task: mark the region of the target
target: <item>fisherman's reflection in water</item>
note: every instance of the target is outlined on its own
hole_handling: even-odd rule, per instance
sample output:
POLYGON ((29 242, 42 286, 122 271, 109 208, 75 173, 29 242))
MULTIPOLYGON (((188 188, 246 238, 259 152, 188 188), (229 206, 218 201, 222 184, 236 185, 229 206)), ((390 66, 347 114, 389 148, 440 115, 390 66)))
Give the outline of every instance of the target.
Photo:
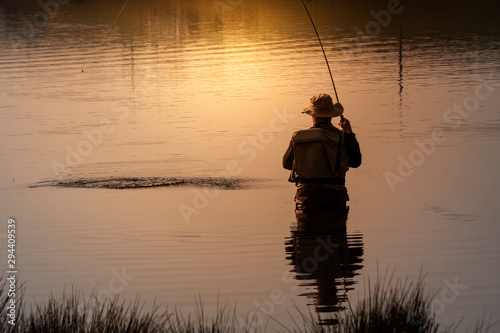
POLYGON ((336 325, 338 321, 334 314, 346 308, 347 292, 353 289, 356 282, 354 278, 362 267, 363 244, 361 232, 347 233, 347 220, 349 208, 344 201, 340 201, 338 205, 324 209, 308 209, 301 204, 299 190, 296 199, 296 222, 292 225, 290 238, 286 240, 286 250, 288 259, 299 285, 304 287, 306 291, 300 295, 311 299, 320 320, 320 324, 327 325, 336 325))
MULTIPOLYGON (((301 294, 312 299, 318 313, 334 313, 344 309, 348 290, 352 289, 355 282, 354 278, 361 266, 363 250, 362 237, 360 233, 347 235, 347 221, 348 209, 346 204, 349 198, 345 184, 345 177, 349 168, 358 168, 361 164, 362 158, 360 148, 349 120, 343 117, 343 106, 339 103, 334 104, 331 96, 324 94, 317 94, 310 99, 311 105, 302 112, 312 116, 313 125, 311 128, 294 132, 283 158, 283 168, 291 170, 289 180, 298 186, 295 197, 296 209, 296 225, 292 230, 286 249, 295 277, 307 292, 301 294), (340 117, 339 128, 332 125, 333 117, 340 117)), ((336 324, 335 316, 320 315, 319 319, 321 324, 336 324)))

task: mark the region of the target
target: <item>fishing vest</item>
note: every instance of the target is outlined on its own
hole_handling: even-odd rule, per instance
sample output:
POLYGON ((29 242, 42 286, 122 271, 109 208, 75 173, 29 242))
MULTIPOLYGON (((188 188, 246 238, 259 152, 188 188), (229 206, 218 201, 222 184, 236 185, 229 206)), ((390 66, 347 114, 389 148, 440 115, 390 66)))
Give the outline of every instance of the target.
POLYGON ((334 127, 326 129, 318 127, 314 127, 309 129, 296 131, 292 137, 294 144, 294 159, 292 172, 290 180, 295 181, 299 178, 306 179, 328 178, 337 177, 344 178, 348 168, 348 158, 345 147, 344 140, 344 132, 334 127))

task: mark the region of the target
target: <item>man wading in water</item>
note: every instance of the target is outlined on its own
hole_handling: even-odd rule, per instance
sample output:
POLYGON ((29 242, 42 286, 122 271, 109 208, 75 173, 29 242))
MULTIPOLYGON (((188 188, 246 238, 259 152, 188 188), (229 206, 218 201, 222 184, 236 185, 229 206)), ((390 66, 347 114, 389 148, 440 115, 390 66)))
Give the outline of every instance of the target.
POLYGON ((361 163, 361 154, 359 145, 353 132, 349 121, 342 117, 343 107, 338 103, 334 105, 330 96, 326 94, 319 94, 311 98, 311 105, 302 112, 312 116, 313 125, 310 129, 296 131, 293 135, 288 148, 283 157, 283 167, 291 171, 289 181, 297 184, 297 190, 295 198, 296 209, 310 211, 315 210, 345 208, 349 199, 345 185, 345 175, 349 167, 357 168, 361 163), (332 117, 341 116, 339 124, 342 130, 338 129, 331 124, 332 117))

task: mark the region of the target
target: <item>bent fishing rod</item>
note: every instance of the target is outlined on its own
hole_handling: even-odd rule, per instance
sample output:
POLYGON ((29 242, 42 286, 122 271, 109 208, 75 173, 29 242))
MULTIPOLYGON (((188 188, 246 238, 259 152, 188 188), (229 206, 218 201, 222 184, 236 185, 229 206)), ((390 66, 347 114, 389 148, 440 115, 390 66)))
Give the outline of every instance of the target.
MULTIPOLYGON (((310 20, 315 32, 325 60, 329 73, 333 87, 337 103, 339 103, 340 104, 333 77, 329 63, 322 43, 319 34, 312 18, 304 1, 305 0, 301 0, 302 3, 310 20)), ((341 113, 340 117, 343 121, 343 116, 341 113)))

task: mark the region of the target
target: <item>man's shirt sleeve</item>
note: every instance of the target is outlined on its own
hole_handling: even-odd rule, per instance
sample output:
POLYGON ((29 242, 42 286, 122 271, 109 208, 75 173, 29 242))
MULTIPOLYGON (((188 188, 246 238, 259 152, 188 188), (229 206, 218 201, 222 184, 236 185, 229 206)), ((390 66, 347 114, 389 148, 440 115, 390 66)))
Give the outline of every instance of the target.
POLYGON ((293 166, 294 155, 293 144, 293 140, 291 140, 289 144, 289 146, 285 153, 283 157, 283 166, 285 169, 292 170, 293 166))
POLYGON ((362 161, 362 156, 360 150, 359 144, 356 138, 354 133, 345 133, 345 146, 348 157, 348 166, 354 168, 356 168, 360 166, 362 161))

